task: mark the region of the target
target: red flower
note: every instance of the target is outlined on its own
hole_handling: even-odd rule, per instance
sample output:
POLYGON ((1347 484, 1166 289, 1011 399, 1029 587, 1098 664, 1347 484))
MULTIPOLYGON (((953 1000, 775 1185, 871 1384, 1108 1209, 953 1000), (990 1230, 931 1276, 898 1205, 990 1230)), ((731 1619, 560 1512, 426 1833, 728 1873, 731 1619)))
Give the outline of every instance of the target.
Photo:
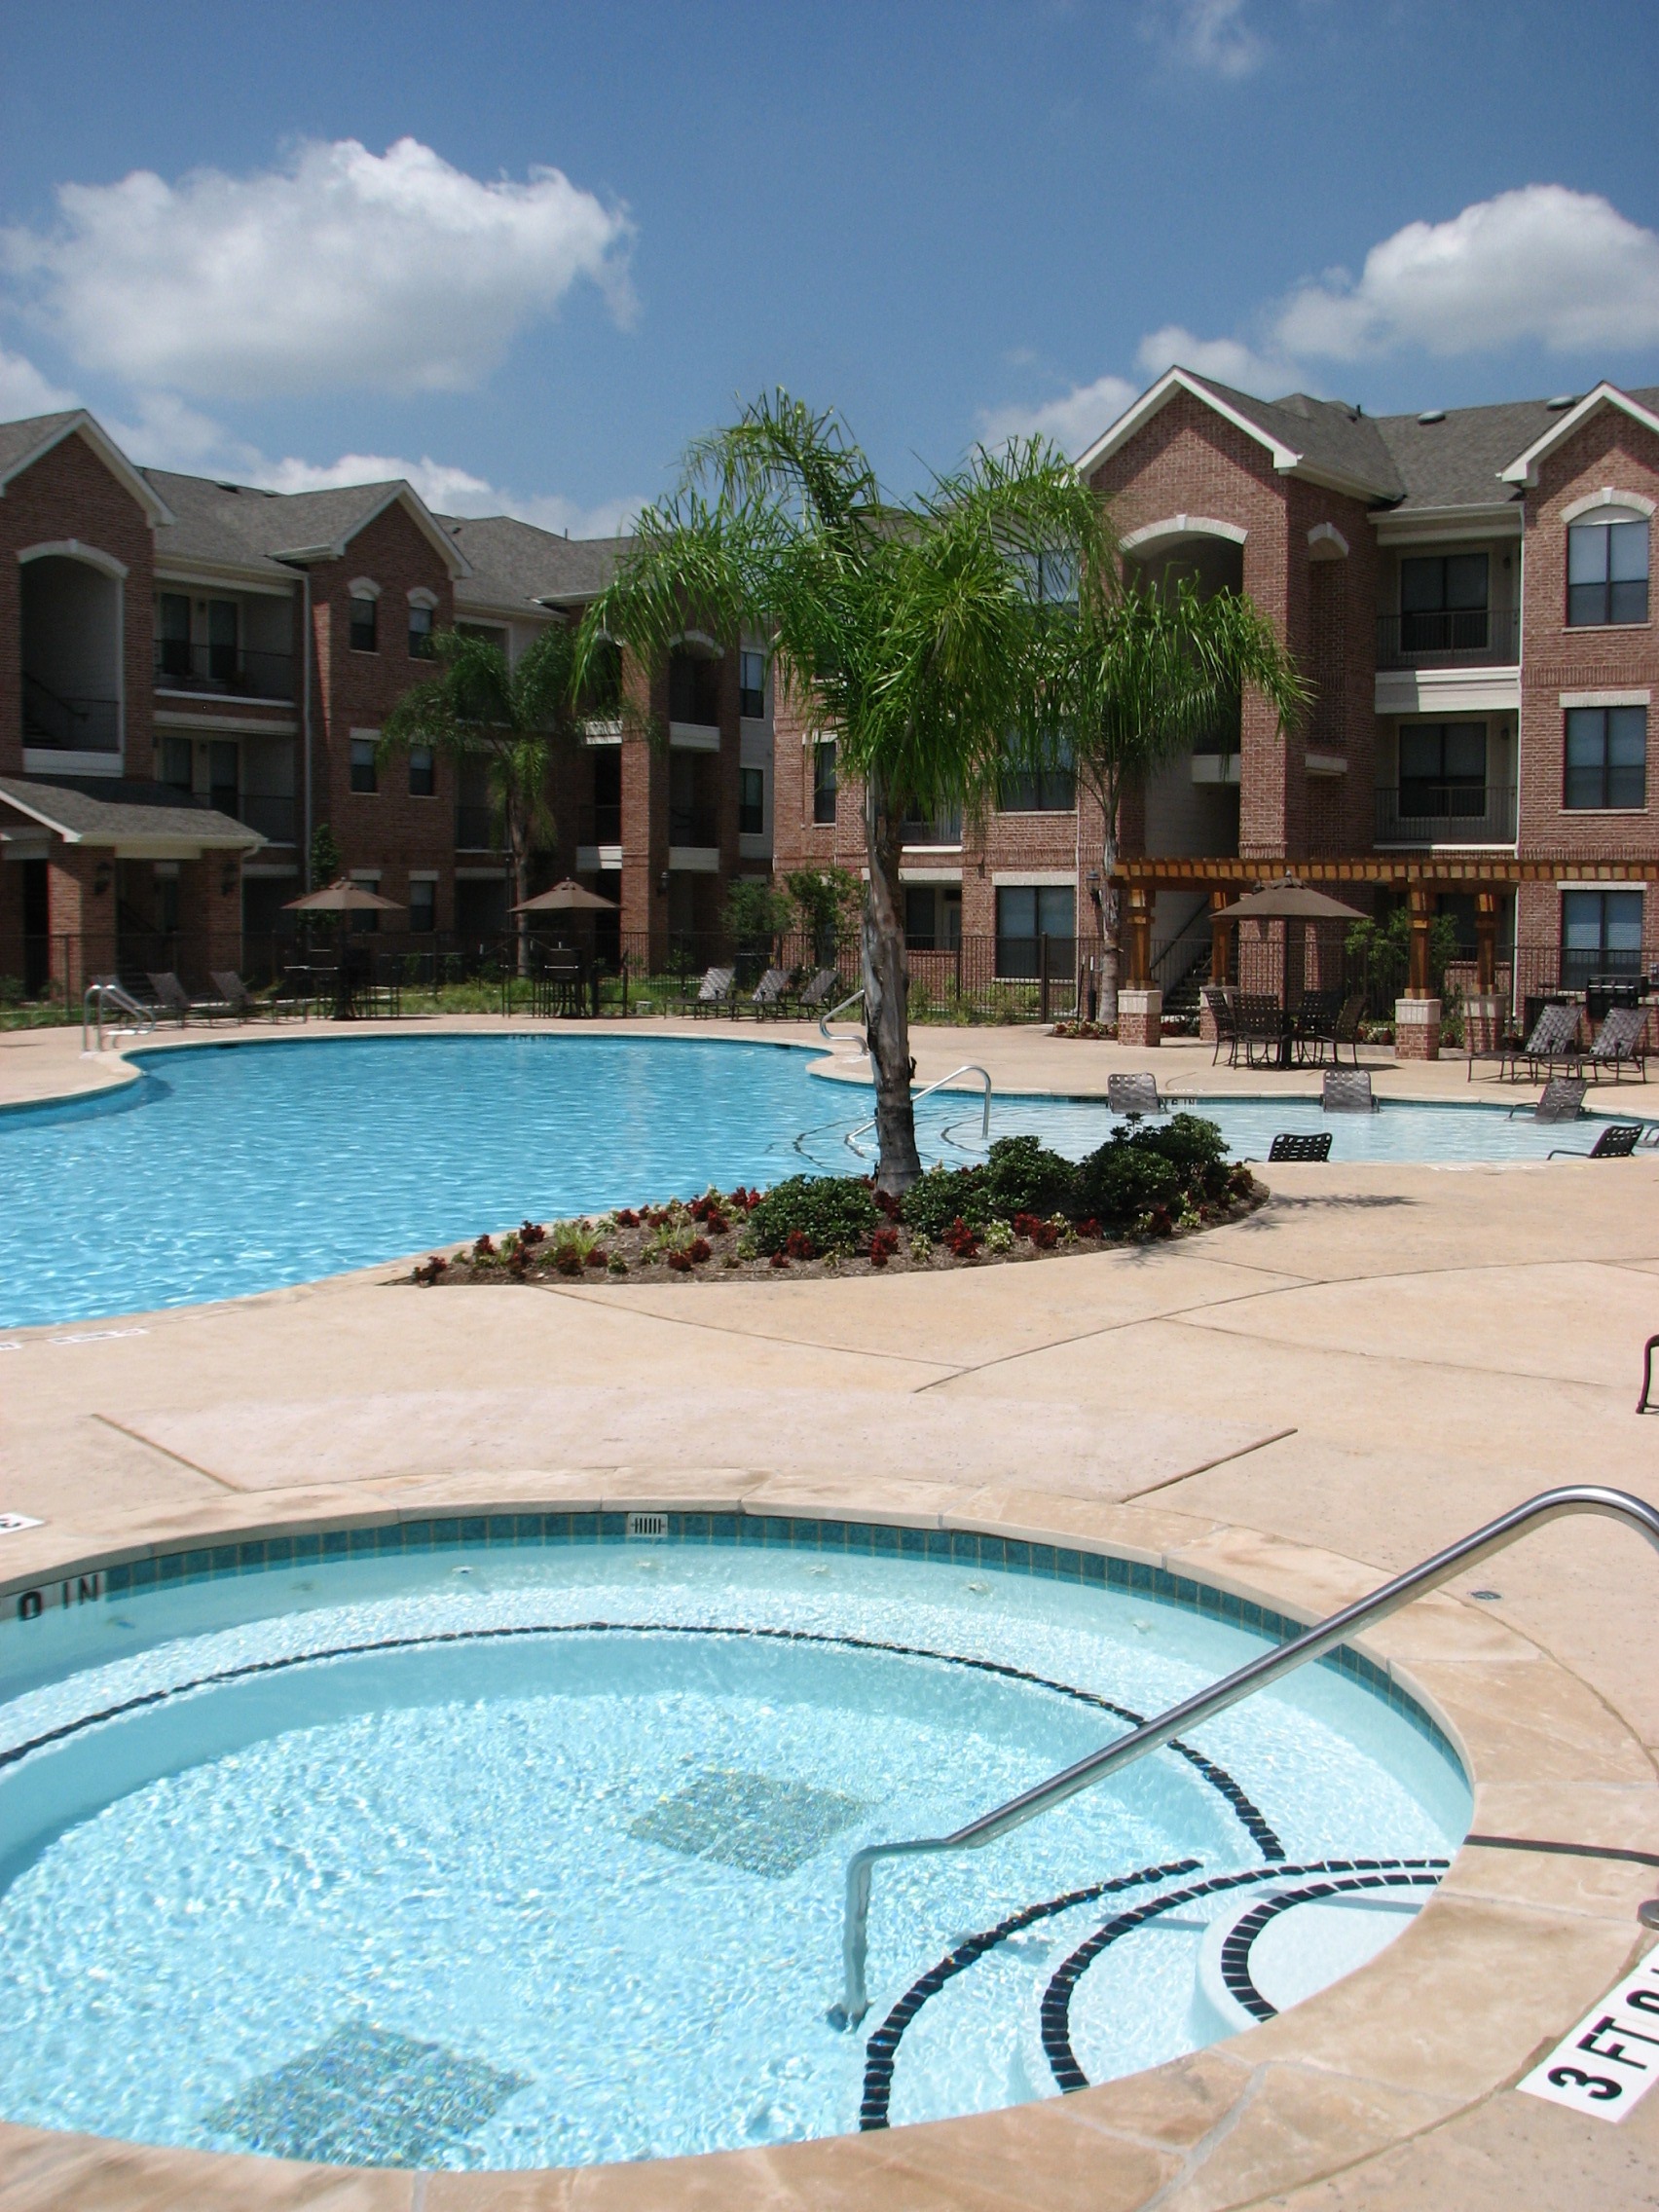
POLYGON ((608 1264, 608 1253, 605 1248, 596 1245, 586 1255, 583 1264, 590 1269, 605 1269, 608 1264))
POLYGON ((712 1256, 712 1248, 707 1239, 700 1236, 692 1240, 689 1249, 689 1258, 692 1264, 700 1266, 707 1264, 712 1256))
POLYGON ((785 1250, 789 1259, 796 1261, 811 1261, 816 1255, 813 1240, 807 1233, 799 1230, 790 1231, 786 1241, 785 1250))
POLYGON ((416 1266, 413 1278, 418 1283, 429 1285, 436 1283, 449 1269, 450 1263, 444 1255, 430 1255, 424 1266, 416 1266))
POLYGON ((1102 1235, 1101 1225, 1095 1217, 1089 1216, 1076 1224, 1076 1232, 1079 1236, 1099 1239, 1102 1235))
POLYGON ((690 1254, 686 1250, 676 1248, 667 1252, 665 1259, 667 1267, 674 1272, 687 1273, 691 1271, 692 1261, 690 1254))
POLYGON ((614 1217, 619 1227, 634 1228, 640 1226, 640 1215, 632 1209, 623 1208, 618 1210, 614 1217))
POLYGON ((868 1255, 871 1265, 879 1269, 885 1267, 889 1260, 897 1254, 899 1243, 898 1230, 883 1227, 872 1234, 868 1255))
POLYGON ((496 1248, 489 1235, 485 1233, 476 1239, 474 1247, 474 1256, 486 1258, 495 1256, 496 1248))
POLYGON ((560 1248, 554 1256, 554 1264, 560 1273, 568 1277, 574 1277, 580 1274, 582 1267, 582 1258, 574 1245, 567 1245, 560 1248))
POLYGON ((546 1235, 545 1228, 526 1219, 517 1235, 520 1247, 529 1247, 542 1241, 546 1235))
POLYGON ((979 1249, 980 1239, 977 1232, 958 1216, 944 1231, 942 1240, 953 1256, 965 1260, 973 1257, 979 1249))
POLYGON ((770 1255, 770 1265, 775 1269, 787 1269, 790 1264, 789 1256, 784 1252, 775 1252, 770 1255))

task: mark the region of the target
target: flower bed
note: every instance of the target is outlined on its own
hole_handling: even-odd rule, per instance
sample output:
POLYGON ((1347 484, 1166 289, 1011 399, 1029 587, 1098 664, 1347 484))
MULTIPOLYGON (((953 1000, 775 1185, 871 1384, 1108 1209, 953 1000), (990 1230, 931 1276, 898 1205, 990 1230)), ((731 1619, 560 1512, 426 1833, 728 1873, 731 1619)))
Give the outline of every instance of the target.
POLYGON ((1082 1162, 1072 1162, 1027 1136, 999 1140, 981 1165, 930 1171, 901 1200, 888 1198, 864 1178, 793 1177, 765 1193, 748 1189, 543 1225, 529 1221, 501 1236, 487 1235, 450 1254, 434 1254, 412 1272, 417 1284, 772 1279, 838 1273, 945 1272, 963 1267, 1052 1257, 1190 1234, 1250 1212, 1268 1194, 1243 1163, 1229 1163, 1215 1124, 1180 1113, 1161 1124, 1116 1134, 1082 1162))

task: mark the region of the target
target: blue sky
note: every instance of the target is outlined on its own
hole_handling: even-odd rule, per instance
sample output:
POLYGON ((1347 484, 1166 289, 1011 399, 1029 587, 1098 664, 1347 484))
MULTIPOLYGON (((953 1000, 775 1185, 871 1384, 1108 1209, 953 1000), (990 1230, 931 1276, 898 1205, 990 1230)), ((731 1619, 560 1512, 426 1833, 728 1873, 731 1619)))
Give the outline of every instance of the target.
POLYGON ((143 461, 293 486, 398 467, 444 504, 517 511, 580 532, 662 489, 685 441, 772 382, 842 411, 890 482, 903 489, 983 435, 1037 426, 1075 451, 1171 357, 1270 394, 1299 385, 1384 411, 1659 380, 1659 167, 1652 145, 1659 9, 1637 0, 1058 0, 657 6, 290 0, 272 6, 12 4, 0 9, 0 417, 83 401, 143 461))

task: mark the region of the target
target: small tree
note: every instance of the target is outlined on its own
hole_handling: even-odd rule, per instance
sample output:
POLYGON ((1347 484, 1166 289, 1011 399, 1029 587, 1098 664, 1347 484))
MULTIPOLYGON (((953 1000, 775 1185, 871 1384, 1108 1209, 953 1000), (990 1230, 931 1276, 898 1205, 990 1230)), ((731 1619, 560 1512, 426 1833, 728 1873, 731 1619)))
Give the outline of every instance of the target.
POLYGON ((1045 546, 1073 539, 1095 501, 1055 451, 1034 442, 994 455, 983 451, 903 505, 884 496, 866 460, 830 414, 816 415, 781 391, 747 408, 738 423, 692 447, 679 495, 643 514, 619 572, 583 618, 584 646, 614 637, 656 663, 691 623, 722 640, 757 633, 770 638, 780 683, 833 732, 844 775, 862 783, 867 878, 863 901, 864 998, 880 1151, 878 1187, 900 1194, 920 1175, 910 1090, 905 958, 899 872, 903 822, 915 812, 982 811, 996 786, 1008 731, 1037 719, 1036 611, 1029 570, 1045 546))
MULTIPOLYGON (((437 673, 406 693, 387 716, 377 749, 381 756, 405 753, 413 745, 426 746, 459 763, 482 762, 511 861, 516 904, 530 897, 532 857, 537 841, 551 842, 557 833, 547 788, 554 757, 579 741, 581 714, 599 711, 591 697, 578 706, 574 682, 575 631, 561 622, 544 631, 515 663, 493 642, 453 631, 437 632, 430 643, 437 673)), ((529 968, 528 916, 518 916, 518 969, 523 975, 529 968)), ((588 685, 605 679, 612 661, 596 654, 588 685)))
POLYGON ((769 878, 734 878, 729 886, 722 914, 725 929, 741 953, 761 953, 769 962, 775 957, 778 940, 790 927, 793 912, 788 898, 769 878))
POLYGON ((1228 591, 1203 600, 1188 580, 1171 592, 1149 588, 1118 552, 1102 516, 1070 550, 1068 582, 1077 588, 1046 604, 1046 645, 1050 672, 1038 723, 1025 734, 1024 750, 1041 763, 1068 751, 1079 782, 1094 797, 1104 819, 1101 864, 1102 1019, 1116 1020, 1120 953, 1120 898, 1115 882, 1121 811, 1124 795, 1235 709, 1242 691, 1253 686, 1272 701, 1283 723, 1300 714, 1309 694, 1290 655, 1251 601, 1228 591))
MULTIPOLYGON (((1345 942, 1348 956, 1360 963, 1364 975, 1366 994, 1374 1013, 1381 1010, 1384 1018, 1392 1014, 1395 1000, 1404 993, 1410 970, 1412 918, 1408 905, 1396 905, 1382 924, 1367 916, 1348 925, 1345 942)), ((1454 917, 1438 913, 1430 921, 1428 945, 1431 990, 1444 1000, 1446 971, 1458 957, 1457 930, 1454 917)))
POLYGON ((826 967, 835 965, 841 946, 857 938, 864 890, 857 876, 837 865, 795 869, 785 877, 785 887, 798 916, 800 929, 811 938, 814 958, 826 967))

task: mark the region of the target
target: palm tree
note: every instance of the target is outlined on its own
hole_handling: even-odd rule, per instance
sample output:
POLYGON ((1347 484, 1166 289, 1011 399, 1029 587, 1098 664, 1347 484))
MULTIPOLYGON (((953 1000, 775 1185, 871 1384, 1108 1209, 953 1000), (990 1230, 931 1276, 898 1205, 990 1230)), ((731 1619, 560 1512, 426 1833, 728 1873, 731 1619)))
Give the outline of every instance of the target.
MULTIPOLYGON (((560 622, 550 627, 514 662, 492 641, 453 630, 434 633, 430 645, 437 673, 408 691, 386 718, 377 748, 382 757, 423 745, 459 762, 482 762, 511 858, 516 904, 530 897, 532 852, 556 834, 546 785, 556 753, 578 742, 581 717, 572 679, 576 655, 575 629, 560 622)), ((528 917, 518 917, 518 972, 528 972, 528 917)))
POLYGON ((861 917, 866 1023, 876 1094, 880 1190, 900 1194, 920 1174, 910 1089, 905 960, 899 875, 903 822, 951 805, 981 812, 1003 764, 1007 732, 1035 721, 1039 626, 1029 573, 1042 547, 1074 537, 1093 500, 1054 451, 1034 441, 994 456, 984 451, 903 504, 885 498, 867 461, 832 414, 816 414, 780 390, 689 450, 679 493, 642 515, 627 558, 583 621, 582 659, 614 639, 655 664, 692 624, 732 643, 746 632, 768 637, 779 681, 837 744, 839 774, 862 781, 867 874, 861 917))
POLYGON ((1103 511, 1097 508, 1064 559, 1070 588, 1045 602, 1045 682, 1039 718, 1023 742, 1041 758, 1068 756, 1079 781, 1100 807, 1104 822, 1101 861, 1102 1020, 1116 1020, 1120 957, 1121 898, 1115 883, 1121 808, 1124 795, 1235 709, 1244 689, 1255 688, 1273 704, 1282 725, 1295 720, 1309 701, 1309 688, 1269 622, 1246 597, 1228 591, 1203 600, 1189 579, 1162 591, 1146 584, 1118 549, 1103 511))

